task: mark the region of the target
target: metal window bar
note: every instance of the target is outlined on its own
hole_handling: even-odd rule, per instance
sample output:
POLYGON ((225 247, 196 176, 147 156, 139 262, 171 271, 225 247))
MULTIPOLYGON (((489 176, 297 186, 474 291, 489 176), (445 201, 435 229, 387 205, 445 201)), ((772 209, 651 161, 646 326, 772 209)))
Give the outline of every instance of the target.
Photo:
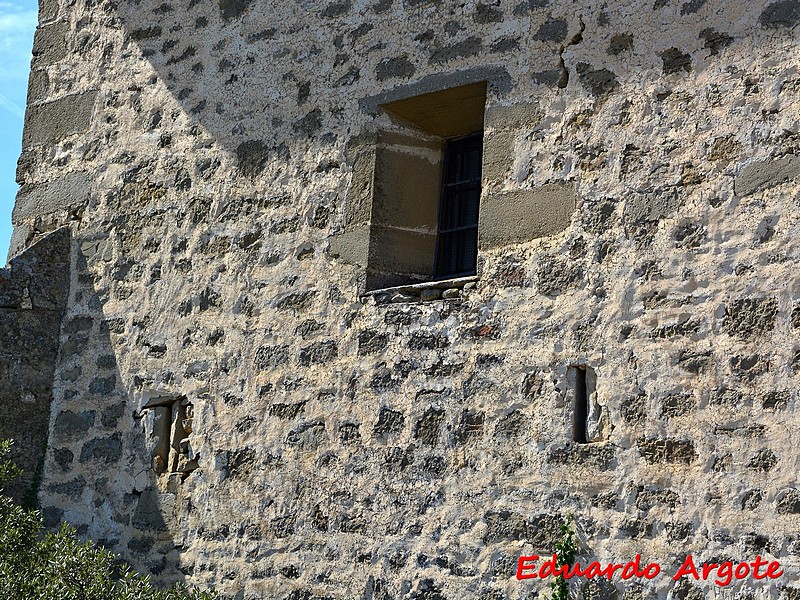
POLYGON ((437 245, 435 261, 435 277, 440 278, 475 275, 477 258, 478 213, 479 208, 483 134, 479 133, 466 137, 448 141, 445 146, 442 185, 440 200, 437 245))

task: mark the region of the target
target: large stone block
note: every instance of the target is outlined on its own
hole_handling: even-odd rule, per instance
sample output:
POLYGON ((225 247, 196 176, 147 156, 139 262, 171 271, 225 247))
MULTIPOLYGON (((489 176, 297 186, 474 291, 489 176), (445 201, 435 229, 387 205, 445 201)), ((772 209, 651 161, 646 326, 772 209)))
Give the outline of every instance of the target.
POLYGON ((343 233, 329 237, 329 248, 328 252, 332 257, 337 258, 348 264, 366 266, 368 258, 369 249, 370 231, 369 225, 365 225, 343 233))
POLYGON ((382 225, 430 232, 435 231, 438 217, 440 165, 440 153, 437 142, 435 149, 429 149, 420 157, 422 150, 382 149, 377 153, 375 172, 375 196, 372 213, 373 221, 382 225))
POLYGON ((345 208, 344 223, 346 227, 363 224, 369 221, 371 216, 374 184, 375 160, 375 151, 374 149, 358 154, 354 159, 352 177, 345 208))
POLYGON ((487 129, 489 128, 497 130, 520 129, 531 129, 535 127, 542 121, 544 114, 538 103, 533 102, 529 103, 521 103, 508 106, 493 106, 486 109, 485 118, 485 125, 487 129))
POLYGON ((81 93, 62 97, 54 101, 28 107, 23 135, 23 148, 37 145, 58 143, 67 136, 84 132, 89 128, 97 95, 97 91, 88 91, 81 93))
POLYGON ((789 155, 781 158, 748 164, 735 179, 734 188, 737 196, 744 197, 770 187, 773 187, 794 179, 800 174, 800 157, 793 155, 789 155))
POLYGON ((66 57, 67 53, 67 35, 69 31, 69 25, 63 21, 59 21, 36 28, 32 53, 33 55, 33 65, 40 67, 56 63, 66 57))
POLYGON ((35 69, 31 71, 29 78, 28 87, 27 103, 31 104, 43 101, 48 96, 49 83, 49 79, 46 71, 42 69, 35 69))
POLYGON ((485 195, 481 201, 479 228, 479 247, 485 250, 509 244, 526 242, 538 238, 556 234, 569 226, 577 201, 576 191, 572 184, 563 184, 551 183, 535 189, 485 195))
POLYGON ((88 174, 80 172, 74 172, 44 183, 24 186, 18 192, 12 215, 12 221, 16 224, 61 210, 65 210, 84 205, 89 197, 92 181, 88 174))
POLYGON ((512 81, 507 69, 502 66, 487 65, 444 73, 430 75, 410 84, 399 86, 370 97, 364 98, 359 101, 360 108, 368 113, 377 114, 378 106, 402 99, 483 81, 487 82, 489 90, 500 96, 507 94, 512 88, 512 81))
POLYGON ((59 11, 59 4, 58 0, 39 0, 39 23, 42 24, 52 20, 56 18, 59 11))
POLYGON ((506 177, 513 163, 516 133, 504 131, 485 135, 484 139, 482 167, 482 179, 484 183, 501 183, 506 177))

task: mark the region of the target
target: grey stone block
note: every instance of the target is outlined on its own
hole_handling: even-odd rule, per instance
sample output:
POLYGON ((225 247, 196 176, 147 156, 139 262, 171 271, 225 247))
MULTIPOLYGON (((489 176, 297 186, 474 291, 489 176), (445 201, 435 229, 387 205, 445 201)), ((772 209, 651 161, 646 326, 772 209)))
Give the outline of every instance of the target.
POLYGON ((631 223, 656 222, 662 218, 671 214, 679 207, 680 201, 674 190, 668 190, 664 191, 658 190, 657 191, 637 194, 633 195, 627 200, 624 211, 625 218, 626 222, 631 223))
POLYGON ((51 21, 57 17, 59 10, 59 4, 58 0, 39 0, 39 23, 42 24, 51 21))
POLYGON ((27 100, 28 104, 33 104, 45 100, 48 94, 49 86, 49 78, 46 71, 42 69, 35 69, 30 72, 28 87, 28 91, 27 100))
POLYGON ((22 252, 28 247, 34 236, 34 230, 30 225, 24 224, 16 224, 13 230, 7 255, 7 260, 10 260, 22 252))
POLYGON ((344 218, 344 223, 346 227, 357 224, 369 222, 372 209, 372 201, 374 185, 375 157, 375 150, 358 154, 354 161, 351 184, 348 192, 344 218))
POLYGON ((346 263, 357 265, 366 266, 368 254, 370 234, 369 226, 365 225, 343 233, 329 237, 329 248, 328 253, 332 256, 341 260, 346 263))
POLYGON ((156 490, 148 489, 143 492, 139 498, 132 520, 132 525, 139 529, 147 530, 164 531, 168 529, 167 523, 170 519, 165 510, 166 506, 162 506, 162 504, 169 504, 162 502, 162 498, 167 494, 159 494, 156 490))
POLYGON ((493 106, 486 109, 485 116, 485 127, 497 130, 510 129, 529 129, 538 125, 544 116, 543 112, 537 103, 522 103, 509 106, 493 106))
POLYGON ((479 248, 488 249, 513 243, 521 243, 560 232, 569 226, 577 201, 575 189, 572 184, 561 184, 551 183, 536 189, 486 195, 482 199, 479 226, 479 248))
POLYGON ((78 94, 66 96, 50 102, 28 107, 23 136, 23 148, 44 144, 55 144, 70 135, 85 132, 89 127, 97 95, 97 91, 89 91, 78 94))
POLYGON ((741 172, 735 180, 734 185, 735 194, 740 197, 745 197, 766 188, 778 185, 795 178, 800 174, 800 157, 789 155, 781 158, 749 164, 741 172))
POLYGON ((68 438, 85 434, 93 424, 95 419, 95 411, 84 411, 77 413, 69 411, 63 411, 56 418, 54 427, 54 431, 60 438, 68 438))
POLYGON ((12 212, 12 223, 19 224, 28 219, 39 217, 61 210, 65 210, 85 204, 89 196, 92 184, 92 180, 87 173, 73 172, 45 183, 23 186, 18 192, 14 208, 12 212))
POLYGON ((219 7, 222 18, 226 21, 240 16, 246 11, 250 4, 250 0, 219 0, 219 7))
POLYGON ((33 65, 38 66, 44 66, 56 63, 63 59, 67 54, 67 47, 66 38, 69 31, 69 25, 61 20, 38 28, 35 33, 32 53, 33 55, 33 65))
POLYGON ((800 20, 800 1, 796 0, 783 0, 769 5, 764 10, 761 15, 759 20, 763 27, 778 28, 782 27, 791 28, 797 25, 800 20))
POLYGON ((501 132, 489 134, 484 137, 482 176, 483 182, 500 182, 504 180, 513 162, 515 140, 516 134, 512 132, 501 132))
POLYGON ((117 433, 111 436, 103 438, 95 438, 84 443, 79 459, 80 463, 93 462, 115 463, 122 457, 122 449, 121 434, 117 433))

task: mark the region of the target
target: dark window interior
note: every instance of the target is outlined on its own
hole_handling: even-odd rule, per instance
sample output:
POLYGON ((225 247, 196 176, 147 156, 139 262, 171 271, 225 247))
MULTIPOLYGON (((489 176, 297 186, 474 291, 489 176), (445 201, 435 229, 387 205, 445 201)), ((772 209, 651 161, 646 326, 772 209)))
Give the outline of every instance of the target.
POLYGON ((476 271, 478 228, 478 212, 480 193, 483 133, 479 133, 466 137, 447 141, 445 146, 435 266, 435 277, 440 278, 474 275, 476 271))
POLYGON ((588 443, 587 426, 589 397, 588 397, 586 369, 582 367, 574 367, 575 381, 575 391, 573 413, 573 440, 578 443, 583 444, 588 443))

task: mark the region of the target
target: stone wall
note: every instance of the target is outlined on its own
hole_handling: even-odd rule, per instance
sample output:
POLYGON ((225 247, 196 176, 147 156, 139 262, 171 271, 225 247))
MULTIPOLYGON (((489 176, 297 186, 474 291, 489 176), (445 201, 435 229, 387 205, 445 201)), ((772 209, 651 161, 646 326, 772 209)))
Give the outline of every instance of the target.
POLYGON ((163 580, 212 585, 234 598, 529 598, 548 585, 514 580, 517 556, 553 550, 562 516, 575 515, 585 559, 626 560, 636 554, 661 564, 666 574, 651 581, 618 582, 608 598, 698 598, 713 592, 667 575, 690 552, 699 559, 776 557, 787 570, 782 580, 739 583, 741 598, 796 598, 800 547, 800 492, 797 488, 798 276, 799 5, 797 0, 632 2, 372 0, 292 3, 221 0, 216 3, 48 1, 41 11, 14 221, 17 248, 25 248, 42 232, 68 223, 72 231, 72 282, 54 382, 51 436, 40 499, 49 524, 65 518, 163 580), (415 293, 361 295, 369 259, 370 196, 360 184, 376 132, 403 132, 378 106, 402 98, 485 80, 487 85, 479 278, 427 302, 415 293), (572 442, 573 366, 594 373, 592 444, 572 442))
POLYGON ((17 501, 25 499, 41 472, 48 432, 52 394, 52 386, 59 345, 59 328, 66 306, 69 287, 69 229, 63 228, 50 234, 11 260, 7 267, 0 269, 0 378, 2 384, 0 391, 0 439, 13 439, 14 443, 10 457, 23 471, 23 476, 6 487, 4 491, 17 501))

